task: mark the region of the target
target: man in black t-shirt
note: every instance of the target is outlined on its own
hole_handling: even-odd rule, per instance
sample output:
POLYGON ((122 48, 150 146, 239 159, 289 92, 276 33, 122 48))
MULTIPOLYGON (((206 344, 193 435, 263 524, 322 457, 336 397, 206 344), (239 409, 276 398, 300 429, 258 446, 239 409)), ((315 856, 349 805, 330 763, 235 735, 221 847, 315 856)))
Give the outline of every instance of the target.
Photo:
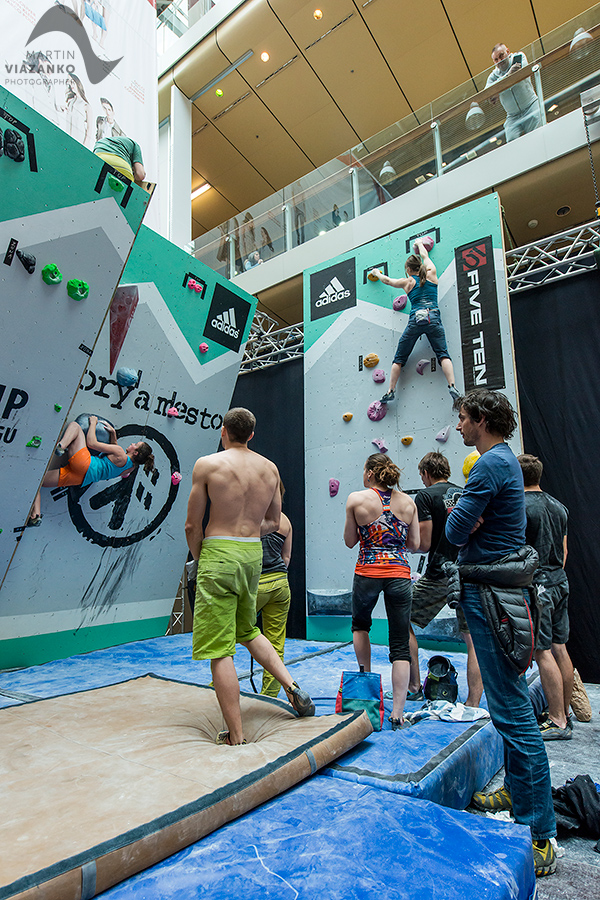
POLYGON ((572 726, 569 714, 574 678, 573 665, 565 645, 569 635, 568 601, 569 587, 564 567, 567 555, 567 530, 568 510, 557 500, 539 487, 544 465, 538 458, 528 453, 517 457, 523 471, 527 519, 526 542, 537 550, 540 562, 533 579, 538 588, 542 609, 540 626, 535 653, 535 657, 548 706, 548 715, 539 726, 544 740, 567 740, 572 738, 572 726))
MULTIPOLYGON (((449 482, 451 471, 448 461, 440 452, 429 452, 418 464, 419 472, 425 487, 415 497, 419 520, 420 534, 420 552, 429 552, 427 570, 413 587, 411 622, 424 629, 443 608, 447 601, 447 579, 442 570, 443 562, 457 560, 458 548, 447 541, 445 534, 446 518, 456 504, 463 488, 449 482)), ((468 658, 467 663, 468 696, 465 705, 478 707, 483 689, 479 667, 470 633, 462 610, 458 607, 456 611, 461 635, 467 645, 468 658)), ((411 626, 410 634, 411 663, 408 700, 423 700, 420 676, 417 639, 411 626)))

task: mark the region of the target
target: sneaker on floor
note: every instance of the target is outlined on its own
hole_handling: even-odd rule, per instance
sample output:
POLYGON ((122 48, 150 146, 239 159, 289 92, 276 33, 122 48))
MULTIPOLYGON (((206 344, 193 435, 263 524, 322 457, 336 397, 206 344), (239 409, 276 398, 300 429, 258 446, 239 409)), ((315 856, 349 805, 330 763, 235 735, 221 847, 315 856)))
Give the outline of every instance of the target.
POLYGON ((578 671, 574 668, 574 681, 571 702, 571 707, 578 721, 585 722, 591 721, 592 715, 591 705, 584 685, 578 671))
POLYGON ((512 811, 512 803, 510 794, 503 785, 500 789, 489 793, 481 792, 477 792, 473 795, 470 805, 479 810, 495 812, 502 810, 507 810, 512 811))
POLYGON ((453 400, 454 401, 458 400, 461 396, 461 394, 458 390, 455 385, 449 385, 448 388, 450 394, 453 400))
POLYGON ((395 392, 394 390, 390 390, 383 395, 380 401, 380 403, 385 404, 392 402, 395 398, 395 392))
POLYGON ((557 866, 556 854, 550 840, 533 840, 533 852, 535 873, 536 877, 539 877, 553 874, 556 870, 557 866))
POLYGON ((422 686, 420 686, 417 691, 413 692, 409 691, 407 693, 406 700, 412 702, 424 701, 424 696, 422 686))
POLYGON ((315 715, 315 705, 310 696, 307 692, 299 688, 297 683, 293 682, 290 688, 285 688, 290 704, 300 717, 307 717, 315 715))
POLYGON ((567 721, 567 725, 563 728, 556 724, 553 720, 548 717, 539 726, 540 731, 543 741, 558 740, 568 740, 572 739, 572 728, 570 729, 567 721))

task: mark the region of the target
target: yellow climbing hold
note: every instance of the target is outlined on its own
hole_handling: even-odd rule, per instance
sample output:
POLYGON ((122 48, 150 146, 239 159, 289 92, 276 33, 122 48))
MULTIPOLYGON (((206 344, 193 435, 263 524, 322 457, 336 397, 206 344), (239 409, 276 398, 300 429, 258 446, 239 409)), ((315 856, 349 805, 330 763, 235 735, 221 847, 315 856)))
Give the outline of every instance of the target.
POLYGON ((475 450, 466 456, 464 461, 462 471, 466 481, 475 463, 480 456, 480 454, 475 450))
POLYGON ((379 361, 378 355, 374 353, 370 353, 364 357, 363 362, 366 368, 372 368, 378 365, 379 361))
POLYGON ((413 436, 408 435, 401 438, 401 443, 406 446, 409 446, 413 441, 413 436))
POLYGON ((351 412, 347 412, 343 414, 343 419, 345 422, 349 422, 353 418, 353 414, 351 412))

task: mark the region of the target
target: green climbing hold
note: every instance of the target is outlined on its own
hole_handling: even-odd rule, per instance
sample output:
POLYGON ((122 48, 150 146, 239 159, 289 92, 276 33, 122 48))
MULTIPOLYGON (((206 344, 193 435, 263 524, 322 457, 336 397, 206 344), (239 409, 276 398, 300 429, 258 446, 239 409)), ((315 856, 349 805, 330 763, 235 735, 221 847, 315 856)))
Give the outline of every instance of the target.
POLYGON ((89 285, 84 281, 72 279, 67 282, 67 290, 70 297, 76 300, 81 300, 87 298, 89 294, 89 285))
POLYGON ((42 442, 42 438, 39 436, 34 435, 31 440, 27 442, 26 447, 31 447, 36 448, 40 447, 42 442))
POLYGON ((63 277, 56 264, 47 264, 42 270, 42 278, 45 283, 49 285, 61 283, 63 277))
POLYGON ((57 403, 55 404, 54 405, 54 409, 56 412, 60 412, 62 409, 62 405, 61 405, 57 403))
POLYGON ((108 173, 108 181, 109 187, 117 192, 121 192, 124 190, 124 186, 122 182, 114 176, 108 173))

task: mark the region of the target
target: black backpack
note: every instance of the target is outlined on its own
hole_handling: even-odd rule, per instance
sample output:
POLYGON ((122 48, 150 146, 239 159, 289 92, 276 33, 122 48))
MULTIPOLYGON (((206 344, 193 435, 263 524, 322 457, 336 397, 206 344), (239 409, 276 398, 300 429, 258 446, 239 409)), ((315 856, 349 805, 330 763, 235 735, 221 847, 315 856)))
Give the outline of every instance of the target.
POLYGON ((457 672, 450 660, 443 656, 434 656, 429 660, 428 667, 428 672, 423 685, 423 692, 426 699, 433 701, 440 700, 455 703, 458 697, 457 672))

